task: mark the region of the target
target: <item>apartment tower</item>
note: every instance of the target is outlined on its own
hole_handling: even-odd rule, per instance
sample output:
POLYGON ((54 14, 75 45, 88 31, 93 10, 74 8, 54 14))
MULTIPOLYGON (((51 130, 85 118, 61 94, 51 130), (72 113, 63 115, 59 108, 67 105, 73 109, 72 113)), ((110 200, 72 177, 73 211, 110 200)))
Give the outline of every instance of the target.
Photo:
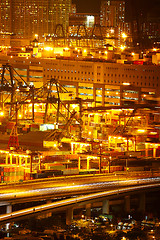
POLYGON ((69 15, 71 4, 71 0, 11 0, 6 0, 8 1, 1 0, 0 7, 1 26, 1 30, 5 31, 9 31, 14 33, 16 37, 20 37, 32 39, 35 33, 41 37, 45 34, 53 34, 55 30, 56 24, 62 24, 65 32, 69 24, 69 15))

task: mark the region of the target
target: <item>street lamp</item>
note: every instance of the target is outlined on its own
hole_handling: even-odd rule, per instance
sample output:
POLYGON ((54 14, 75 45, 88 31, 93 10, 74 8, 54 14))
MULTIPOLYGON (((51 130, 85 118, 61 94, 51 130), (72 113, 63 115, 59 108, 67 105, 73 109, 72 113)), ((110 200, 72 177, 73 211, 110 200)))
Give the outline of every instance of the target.
POLYGON ((123 42, 120 48, 121 48, 122 51, 125 50, 126 46, 126 41, 127 35, 124 33, 122 33, 121 36, 123 40, 122 42, 123 42))
POLYGON ((124 33, 122 33, 122 37, 124 40, 125 41, 127 37, 128 36, 124 33))
POLYGON ((35 38, 38 39, 39 37, 39 35, 37 34, 35 34, 35 38))
POLYGON ((125 50, 126 46, 122 45, 121 44, 120 48, 122 51, 125 50))

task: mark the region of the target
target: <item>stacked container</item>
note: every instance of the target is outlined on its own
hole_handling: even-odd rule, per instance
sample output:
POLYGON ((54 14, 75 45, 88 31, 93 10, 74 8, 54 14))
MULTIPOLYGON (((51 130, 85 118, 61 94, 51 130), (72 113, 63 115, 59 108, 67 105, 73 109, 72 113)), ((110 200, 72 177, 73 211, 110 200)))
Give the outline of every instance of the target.
POLYGON ((19 166, 13 165, 1 165, 0 168, 0 179, 2 183, 9 183, 23 181, 24 179, 24 168, 19 166))

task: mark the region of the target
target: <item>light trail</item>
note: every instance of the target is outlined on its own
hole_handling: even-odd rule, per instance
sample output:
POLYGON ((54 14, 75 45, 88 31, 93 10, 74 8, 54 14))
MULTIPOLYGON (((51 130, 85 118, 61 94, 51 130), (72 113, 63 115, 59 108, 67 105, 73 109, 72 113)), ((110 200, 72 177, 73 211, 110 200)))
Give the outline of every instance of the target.
POLYGON ((155 183, 157 184, 150 184, 138 186, 134 186, 126 188, 119 189, 102 192, 90 194, 83 196, 72 198, 67 199, 59 201, 52 203, 46 204, 39 206, 34 207, 25 209, 23 210, 17 211, 10 213, 2 215, 0 215, 0 222, 10 222, 10 221, 23 216, 23 217, 32 214, 40 213, 46 211, 55 209, 59 210, 62 207, 69 207, 70 205, 79 204, 88 201, 96 199, 100 199, 106 197, 112 196, 112 197, 116 195, 116 196, 122 194, 127 193, 127 194, 134 191, 143 190, 151 188, 160 187, 160 183, 155 183))
POLYGON ((65 194, 70 193, 70 195, 76 193, 78 194, 78 192, 82 194, 84 192, 88 190, 88 191, 92 191, 109 190, 109 188, 118 188, 126 186, 140 185, 160 182, 160 178, 159 177, 157 178, 146 178, 140 179, 142 178, 131 180, 108 181, 92 183, 77 184, 75 183, 70 185, 64 186, 54 187, 56 186, 50 187, 46 187, 34 189, 31 189, 23 191, 16 192, 2 193, 0 195, 0 201, 9 201, 23 198, 30 199, 28 198, 38 197, 43 196, 41 197, 48 195, 53 195, 54 193, 55 196, 63 193, 65 197, 65 194))

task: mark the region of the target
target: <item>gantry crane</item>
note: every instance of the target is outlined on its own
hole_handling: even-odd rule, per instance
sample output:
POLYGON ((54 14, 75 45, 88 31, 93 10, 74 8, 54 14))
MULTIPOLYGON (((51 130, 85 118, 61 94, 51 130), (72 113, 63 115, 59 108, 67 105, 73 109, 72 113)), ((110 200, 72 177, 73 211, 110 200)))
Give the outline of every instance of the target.
POLYGON ((144 110, 148 109, 150 110, 159 111, 157 107, 156 106, 156 105, 151 104, 147 103, 147 104, 146 103, 142 104, 138 104, 132 105, 133 111, 128 115, 123 116, 128 118, 128 119, 124 125, 120 125, 120 124, 115 128, 112 134, 114 135, 118 135, 118 134, 122 135, 127 133, 128 131, 128 127, 134 126, 134 122, 133 118, 136 116, 137 110, 141 109, 144 110))
POLYGON ((48 141, 46 140, 53 141, 57 141, 59 143, 64 136, 69 137, 71 137, 68 131, 68 127, 72 124, 71 123, 75 117, 75 116, 77 112, 73 110, 73 112, 71 114, 69 119, 68 119, 66 123, 61 130, 59 129, 55 129, 52 131, 47 134, 49 135, 47 135, 45 140, 48 141))
POLYGON ((0 81, 0 85, 1 101, 3 106, 5 105, 3 104, 9 100, 10 100, 10 110, 9 114, 11 117, 14 111, 14 103, 15 99, 16 101, 20 100, 20 96, 19 92, 24 93, 26 93, 30 88, 31 87, 18 73, 10 64, 7 63, 2 65, 2 69, 0 81), (6 98, 4 100, 4 92, 7 92, 8 94, 6 98), (9 78, 7 78, 6 79, 5 74, 9 74, 9 78))
POLYGON ((48 104, 51 103, 56 109, 57 107, 57 116, 56 120, 58 123, 58 120, 60 112, 60 97, 59 93, 62 92, 67 92, 67 91, 56 79, 52 79, 50 80, 40 88, 36 88, 32 85, 27 83, 9 63, 2 65, 2 69, 0 81, 0 87, 1 99, 2 105, 6 104, 10 105, 9 117, 12 119, 15 117, 15 106, 16 104, 16 108, 20 109, 22 105, 32 104, 32 118, 27 120, 32 120, 34 123, 34 107, 35 103, 46 103, 44 122, 46 121, 47 112, 48 108, 48 104), (55 94, 53 90, 53 86, 56 86, 56 92, 57 96, 55 96, 55 94), (4 92, 7 93, 7 97, 4 98, 4 92), (10 76, 6 78, 6 74, 10 76), (53 105, 57 103, 57 106, 53 105))
MULTIPOLYGON (((23 105, 32 104, 32 117, 28 119, 26 117, 25 120, 31 120, 33 123, 35 119, 35 110, 34 108, 35 104, 41 103, 45 104, 44 124, 47 120, 48 106, 50 103, 56 110, 56 122, 58 126, 60 114, 64 119, 64 128, 66 132, 66 127, 73 123, 72 122, 73 118, 78 122, 79 126, 79 137, 81 140, 82 126, 82 103, 85 101, 79 98, 66 101, 61 100, 60 95, 62 93, 66 93, 70 94, 60 83, 60 82, 53 78, 49 80, 40 88, 36 88, 32 85, 26 82, 11 65, 7 63, 2 66, 2 71, 0 81, 0 85, 1 101, 4 106, 9 105, 10 107, 9 115, 9 119, 15 121, 15 128, 17 125, 17 115, 19 110, 23 105), (79 117, 74 113, 69 110, 66 106, 66 104, 79 104, 79 117), (64 107, 67 111, 67 117, 60 111, 60 105, 64 107), (8 96, 4 98, 4 93, 8 96), (6 78, 6 74, 10 76, 6 78)), ((14 134, 11 136, 15 135, 16 131, 13 131, 14 134)))

